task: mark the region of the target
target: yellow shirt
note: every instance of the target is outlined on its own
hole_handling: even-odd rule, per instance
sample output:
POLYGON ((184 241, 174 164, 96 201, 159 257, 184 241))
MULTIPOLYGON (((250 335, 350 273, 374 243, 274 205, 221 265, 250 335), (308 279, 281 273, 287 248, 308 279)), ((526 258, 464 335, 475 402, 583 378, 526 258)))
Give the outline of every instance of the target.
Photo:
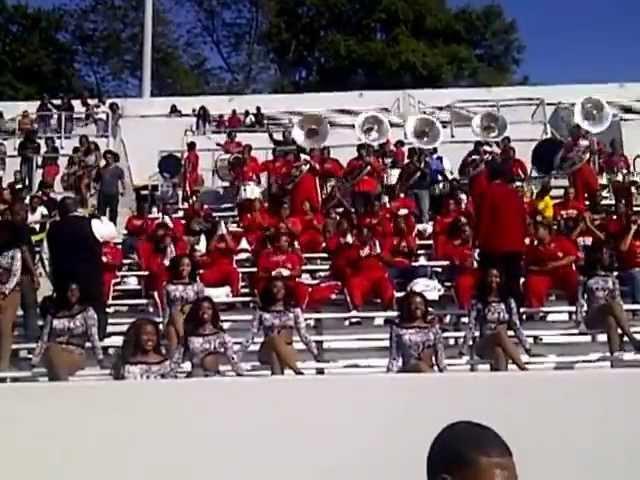
POLYGON ((538 212, 546 219, 552 220, 554 215, 554 211, 553 207, 554 203, 549 195, 540 200, 536 204, 538 212))

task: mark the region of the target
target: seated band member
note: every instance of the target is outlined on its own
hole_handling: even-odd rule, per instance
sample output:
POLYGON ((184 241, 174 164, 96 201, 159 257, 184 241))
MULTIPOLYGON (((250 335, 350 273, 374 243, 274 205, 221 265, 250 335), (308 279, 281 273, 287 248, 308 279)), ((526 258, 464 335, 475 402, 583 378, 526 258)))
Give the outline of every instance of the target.
POLYGON ((531 352, 528 341, 520 325, 518 310, 514 299, 507 296, 503 287, 500 273, 495 268, 489 268, 481 280, 476 297, 473 301, 470 309, 469 324, 459 353, 464 354, 468 347, 477 329, 481 335, 475 346, 478 357, 491 361, 491 370, 496 371, 507 370, 509 359, 521 370, 527 370, 518 350, 508 336, 508 327, 513 328, 518 341, 530 356, 531 352))
POLYGON ((216 375, 220 374, 219 365, 224 358, 230 364, 235 374, 239 376, 243 375, 244 371, 239 361, 239 355, 234 351, 232 338, 226 333, 221 323, 220 317, 214 302, 210 297, 204 297, 197 300, 191 308, 184 321, 184 338, 181 343, 184 359, 189 359, 192 364, 191 376, 196 377, 216 375))
POLYGON ((163 352, 160 340, 161 334, 158 322, 145 318, 139 318, 130 324, 125 334, 120 355, 113 368, 113 375, 115 380, 151 380, 176 378, 179 366, 179 362, 169 359, 163 352))
POLYGON ((390 310, 394 308, 395 290, 387 269, 382 260, 380 244, 373 236, 371 231, 365 227, 360 227, 355 244, 357 255, 352 264, 350 274, 346 281, 346 289, 352 309, 356 311, 361 310, 365 303, 375 298, 381 300, 383 309, 390 310))
POLYGON ((272 221, 271 217, 260 199, 256 199, 249 203, 249 210, 240 216, 240 225, 244 234, 244 236, 252 249, 255 249, 263 244, 264 236, 265 232, 270 228, 272 221))
POLYGON ((528 247, 525 257, 525 263, 527 267, 527 272, 525 284, 525 304, 531 308, 539 308, 543 307, 547 299, 549 291, 553 288, 563 291, 570 303, 574 305, 577 299, 578 281, 578 273, 575 267, 575 263, 578 256, 578 249, 572 241, 561 235, 553 235, 551 223, 544 221, 538 221, 535 226, 535 244, 528 247))
POLYGON ((425 373, 432 372, 435 364, 442 373, 446 370, 444 343, 438 324, 438 319, 429 315, 428 301, 422 293, 414 292, 407 292, 400 303, 398 324, 392 325, 390 333, 389 362, 386 371, 395 373, 399 371, 407 373, 425 373))
POLYGON ((631 303, 637 304, 640 303, 640 231, 638 227, 640 224, 640 219, 634 215, 631 219, 625 235, 619 243, 618 252, 620 272, 619 279, 623 287, 626 287, 628 293, 624 296, 631 303))
POLYGON ((122 245, 123 251, 125 255, 130 256, 135 255, 138 242, 143 240, 149 230, 149 221, 146 210, 146 205, 141 202, 137 203, 135 213, 128 217, 125 224, 125 230, 126 234, 123 240, 122 245))
POLYGON ((233 296, 239 296, 241 277, 235 263, 235 256, 238 250, 237 246, 230 234, 225 228, 220 228, 225 225, 221 222, 216 234, 208 243, 206 254, 198 258, 198 265, 202 270, 200 274, 200 280, 205 287, 214 288, 229 286, 233 296))
POLYGON ((577 199, 575 189, 571 185, 565 189, 563 200, 556 202, 553 206, 553 212, 554 220, 559 221, 568 218, 574 218, 583 215, 586 209, 584 202, 577 199))
POLYGON ((580 292, 586 302, 586 312, 579 311, 579 317, 584 319, 585 326, 590 330, 606 331, 610 354, 613 355, 620 351, 624 351, 619 330, 628 338, 636 352, 640 352, 640 340, 632 332, 622 302, 619 283, 610 269, 611 260, 609 251, 601 246, 595 246, 588 250, 585 266, 586 278, 580 292))
POLYGON ((270 366, 272 375, 282 375, 285 369, 289 368, 297 375, 303 375, 302 371, 297 364, 297 355, 293 345, 293 331, 296 330, 300 339, 316 360, 321 361, 318 348, 306 331, 304 317, 301 309, 297 307, 292 293, 283 279, 279 278, 272 278, 263 285, 260 295, 260 309, 256 311, 249 335, 243 343, 241 351, 245 352, 251 345, 258 331, 262 330, 264 338, 258 354, 258 358, 261 364, 270 366))
POLYGON ((108 241, 102 243, 102 269, 104 296, 105 302, 108 302, 111 296, 114 280, 118 277, 118 271, 122 265, 123 261, 123 253, 121 248, 113 242, 108 241))
POLYGON ((472 232, 468 220, 461 216, 454 220, 449 229, 449 237, 442 250, 439 258, 450 262, 456 297, 459 306, 463 309, 469 309, 478 283, 479 275, 479 270, 475 267, 474 254, 475 251, 472 238, 472 232))
POLYGON ((106 368, 104 357, 98 335, 98 321, 96 313, 92 308, 81 303, 79 286, 72 282, 67 288, 65 297, 56 299, 57 304, 52 312, 47 313, 41 338, 34 352, 31 365, 36 366, 43 360, 50 381, 64 381, 85 367, 86 361, 85 346, 88 341, 92 344, 95 356, 101 368, 106 368))
POLYGON ((417 243, 414 232, 410 231, 407 225, 407 215, 395 217, 394 226, 392 235, 385 236, 382 241, 382 256, 383 260, 388 267, 390 276, 398 287, 398 290, 402 290, 416 278, 428 276, 428 269, 422 266, 414 266, 413 262, 416 256, 417 250, 417 243))
POLYGON ((299 241, 300 247, 303 253, 318 253, 323 251, 324 243, 323 231, 324 221, 324 217, 319 211, 314 209, 309 201, 302 202, 302 209, 303 213, 297 217, 301 225, 301 230, 299 236, 299 241))

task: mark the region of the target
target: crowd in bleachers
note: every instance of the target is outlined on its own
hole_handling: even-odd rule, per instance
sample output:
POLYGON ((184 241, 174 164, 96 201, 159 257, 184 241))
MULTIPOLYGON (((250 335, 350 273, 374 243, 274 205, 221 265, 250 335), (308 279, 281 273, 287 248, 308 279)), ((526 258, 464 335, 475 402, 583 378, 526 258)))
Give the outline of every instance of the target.
MULTIPOLYGON (((260 106, 256 106, 255 111, 245 110, 241 116, 235 108, 227 115, 220 113, 216 114, 211 112, 206 106, 202 105, 200 107, 192 110, 191 116, 195 117, 195 122, 194 131, 199 135, 203 135, 215 131, 219 132, 221 131, 245 129, 245 130, 260 129, 265 129, 267 126, 267 120, 260 106)), ((186 115, 174 104, 170 106, 168 117, 180 118, 186 115)))
MULTIPOLYGON (((191 376, 216 375, 225 359, 237 375, 245 374, 242 358, 259 333, 262 339, 257 360, 278 375, 289 369, 302 374, 293 344, 294 331, 318 363, 327 360, 306 331, 305 313, 319 311, 344 295, 351 325, 362 323, 358 314, 369 309, 400 312, 390 325, 389 372, 446 371, 443 330, 465 329, 460 351, 464 355, 470 347, 495 370, 506 370, 510 361, 523 371, 528 368, 508 332, 512 330, 528 357, 535 354, 520 324, 538 316, 552 292, 577 307, 576 321, 582 328, 606 332, 611 356, 625 348, 619 333, 628 338, 634 350, 640 349, 623 308, 623 300, 640 304, 640 237, 633 208, 633 184, 623 176, 604 185, 614 198, 614 212, 607 215, 597 174, 615 176, 630 171, 629 161, 614 141, 608 151, 577 126, 562 153, 568 160, 589 146, 591 156, 568 171, 569 184, 561 201, 552 201, 550 183, 533 178, 507 137, 498 142, 478 141, 461 162, 457 179, 438 149, 405 148, 404 142, 357 146, 356 155, 345 165, 331 156, 329 147, 304 149, 286 130, 281 139, 268 132, 274 144, 273 159, 260 163, 252 154, 252 147, 238 141, 232 129, 245 125, 236 111, 219 126, 230 131, 221 148, 229 157, 229 188, 237 202, 236 222, 224 222, 215 207, 199 200, 202 184, 196 143, 189 143, 173 200, 158 198, 154 215, 148 210, 155 200, 139 201, 137 211, 126 219, 123 244, 116 242, 117 198, 125 188, 115 152, 105 150, 101 166, 99 148, 83 136, 63 172, 63 186, 77 197, 64 199, 59 209, 52 195, 53 160, 42 166, 51 170, 33 195, 19 175, 3 192, 0 207, 4 221, 0 246, 0 318, 0 370, 9 368, 13 327, 19 302, 32 336, 38 324, 25 309, 23 282, 37 283, 30 237, 20 233, 20 204, 24 204, 33 227, 42 224, 43 217, 60 217, 48 233, 55 298, 42 302, 43 332, 33 357, 34 366, 42 361, 51 380, 65 380, 86 365, 85 346, 90 341, 100 364, 107 367, 100 344, 108 328, 107 306, 124 261, 136 264, 144 275, 145 290, 162 324, 140 318, 129 326, 113 370, 116 378, 176 377, 186 359, 191 362, 191 376), (212 295, 226 290, 233 306, 247 290, 259 307, 239 349, 225 330, 212 295), (468 324, 446 323, 435 311, 424 281, 432 276, 430 261, 443 262, 445 279, 451 282, 458 309, 470 312, 468 324), (110 221, 79 222, 78 208, 88 209, 91 189, 97 187, 99 217, 109 212, 110 221), (305 256, 327 254, 330 263, 325 275, 308 278, 305 256), (81 239, 88 228, 96 239, 78 259, 74 235, 81 239), (254 268, 248 277, 238 264, 247 260, 254 268), (430 241, 434 247, 428 252, 422 247, 430 241)), ((214 125, 204 106, 196 113, 202 125, 214 125)), ((264 119, 259 109, 252 116, 256 126, 264 119)), ((47 142, 48 157, 55 157, 55 144, 47 142)))

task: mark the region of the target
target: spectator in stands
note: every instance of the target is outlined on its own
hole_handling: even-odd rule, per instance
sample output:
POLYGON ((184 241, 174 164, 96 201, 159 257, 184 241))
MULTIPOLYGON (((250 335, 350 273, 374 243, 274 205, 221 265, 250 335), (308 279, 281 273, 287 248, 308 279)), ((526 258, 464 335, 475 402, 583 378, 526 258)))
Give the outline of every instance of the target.
POLYGON ((208 288, 218 288, 227 286, 231 288, 232 295, 236 297, 240 295, 240 283, 241 279, 240 274, 235 264, 235 256, 238 251, 238 248, 231 235, 227 230, 224 222, 220 222, 219 226, 214 236, 208 243, 206 253, 198 259, 198 264, 202 271, 200 275, 201 282, 208 288))
POLYGON ((553 201, 551 197, 551 186, 549 182, 546 182, 541 185, 540 189, 536 192, 534 200, 536 207, 536 215, 550 221, 554 218, 554 205, 553 201))
POLYGON ((58 119, 58 131, 62 132, 66 135, 70 135, 74 129, 74 120, 75 108, 71 99, 67 94, 62 97, 61 103, 56 105, 52 103, 50 104, 59 112, 58 119))
POLYGON ((176 378, 179 363, 170 359, 164 354, 160 340, 161 336, 160 326, 155 320, 144 318, 139 318, 130 324, 125 333, 120 354, 113 367, 113 375, 115 380, 150 380, 176 378))
POLYGON ((227 125, 226 120, 223 114, 219 114, 215 122, 214 126, 215 130, 217 130, 222 131, 227 129, 227 125))
POLYGON ((406 293, 399 306, 399 318, 398 323, 391 326, 390 337, 389 360, 387 368, 388 372, 396 373, 400 370, 404 373, 433 373, 434 363, 440 372, 446 371, 444 341, 438 325, 438 319, 430 314, 428 302, 425 296, 421 293, 412 291, 406 293))
POLYGON ((41 166, 43 171, 42 174, 42 180, 50 184, 55 184, 55 181, 60 172, 59 160, 60 152, 59 148, 55 143, 55 139, 49 136, 45 138, 45 151, 42 157, 42 161, 41 166))
POLYGON ((38 193, 41 199, 43 204, 47 210, 49 217, 53 217, 57 214, 58 208, 58 201, 53 195, 53 185, 49 183, 45 182, 41 180, 38 185, 38 193))
POLYGON ((567 238, 561 235, 554 235, 551 222, 540 220, 535 223, 535 243, 528 247, 526 255, 527 272, 525 286, 526 305, 531 308, 542 308, 546 302, 548 294, 551 289, 561 290, 566 296, 570 304, 574 305, 577 299, 578 281, 578 275, 575 265, 578 254, 577 246, 567 238))
POLYGON ((122 116, 118 103, 114 102, 109 102, 108 109, 110 114, 111 124, 111 135, 114 139, 118 138, 119 132, 119 123, 122 116))
POLYGON ((205 135, 210 127, 212 122, 211 121, 211 115, 208 109, 202 104, 198 109, 196 115, 196 133, 199 135, 205 135))
POLYGON ((23 140, 21 140, 18 146, 18 154, 20 157, 20 170, 25 183, 25 188, 27 193, 31 193, 34 186, 34 175, 37 162, 37 158, 40 154, 40 144, 37 140, 35 131, 29 129, 25 134, 23 140))
POLYGON ((2 110, 0 110, 0 137, 9 135, 11 131, 11 128, 9 128, 7 121, 2 110))
POLYGON ((242 152, 243 148, 243 144, 237 140, 237 133, 232 131, 227 132, 227 133, 225 142, 221 144, 217 142, 216 145, 222 148, 225 154, 238 154, 242 152))
POLYGON ((522 260, 525 247, 525 238, 527 230, 526 210, 521 196, 506 180, 507 174, 499 163, 491 163, 487 170, 488 177, 491 181, 483 195, 482 201, 478 208, 476 220, 478 245, 480 252, 480 268, 485 272, 491 267, 495 267, 499 270, 509 297, 513 298, 519 306, 523 299, 520 287, 520 281, 522 277, 522 260))
POLYGON ((636 352, 640 352, 640 341, 632 332, 623 307, 619 283, 610 268, 611 262, 609 250, 601 246, 596 246, 589 249, 585 265, 586 278, 581 292, 584 297, 586 305, 586 312, 579 311, 579 321, 583 319, 585 326, 590 330, 606 330, 610 354, 613 355, 624 350, 618 330, 628 338, 636 352))
POLYGON ((183 115, 182 111, 178 108, 176 104, 172 104, 170 107, 168 114, 169 117, 174 117, 178 118, 183 116, 183 115))
POLYGON ((168 267, 169 276, 168 281, 164 287, 164 294, 162 303, 166 328, 166 334, 170 353, 173 353, 184 338, 184 320, 188 311, 196 300, 204 296, 204 286, 197 279, 197 271, 189 255, 183 254, 172 258, 168 267))
POLYGON ((232 338, 225 331, 214 301, 209 297, 203 297, 195 302, 184 319, 184 330, 185 334, 180 346, 184 354, 184 359, 190 359, 192 366, 191 377, 198 377, 219 375, 221 359, 225 357, 237 376, 244 376, 244 371, 239 361, 239 355, 234 351, 232 338))
POLYGON ((459 421, 446 426, 434 439, 429 449, 426 466, 428 480, 517 480, 518 476, 516 467, 511 450, 502 437, 491 428, 478 423, 467 421, 459 421))
POLYGON ((87 143, 87 147, 83 150, 82 154, 85 164, 87 168, 91 169, 90 173, 93 173, 94 170, 100 167, 101 159, 102 157, 99 145, 95 141, 91 141, 87 143))
POLYGON ((0 141, 0 188, 4 188, 4 179, 6 170, 7 162, 6 163, 7 155, 7 151, 5 143, 0 141))
POLYGON ((51 134, 53 130, 51 125, 52 125, 53 114, 54 110, 47 95, 43 95, 38 106, 36 110, 36 118, 38 129, 38 134, 44 136, 51 134))
POLYGON ((118 163, 119 156, 115 151, 107 149, 103 155, 105 165, 98 169, 95 179, 98 193, 97 209, 100 216, 104 216, 108 215, 109 220, 115 225, 117 225, 118 213, 119 197, 124 196, 126 189, 124 172, 117 163, 118 163))
POLYGON ((13 176, 13 181, 8 183, 7 187, 10 193, 10 198, 11 202, 22 202, 26 199, 27 195, 27 190, 22 174, 19 170, 15 170, 13 176))
POLYGON ((47 209, 43 204, 41 197, 37 193, 30 195, 28 203, 28 208, 26 208, 27 220, 26 224, 31 228, 33 233, 36 234, 46 231, 46 224, 49 219, 49 213, 47 209))
POLYGON ((513 298, 509 297, 499 271, 494 268, 489 268, 481 279, 476 296, 471 305, 468 325, 460 352, 464 355, 477 329, 481 335, 475 346, 475 351, 479 357, 490 362, 492 371, 506 371, 510 360, 521 370, 527 370, 518 350, 508 336, 508 328, 513 329, 519 342, 530 357, 532 352, 525 334, 520 325, 518 308, 513 298))
POLYGON ((70 284, 79 285, 83 303, 91 306, 97 315, 100 337, 105 338, 107 324, 106 307, 103 296, 102 261, 102 247, 93 230, 90 219, 80 215, 78 211, 78 204, 75 198, 66 196, 59 202, 59 220, 52 223, 49 228, 47 236, 51 269, 51 276, 54 290, 58 298, 66 298, 70 284))
POLYGON ((255 111, 253 115, 254 119, 254 125, 257 129, 258 128, 262 129, 266 127, 266 121, 265 116, 260 106, 256 106, 256 107, 255 111))
POLYGON ((244 111, 243 118, 243 126, 246 128, 255 128, 256 124, 255 123, 255 118, 251 112, 248 109, 244 111))
POLYGON ((293 344, 293 330, 297 331, 299 337, 316 361, 322 360, 316 345, 306 331, 305 322, 302 311, 296 304, 293 293, 285 281, 281 278, 274 277, 268 280, 262 287, 260 291, 260 308, 256 313, 248 336, 243 343, 241 352, 247 352, 258 332, 262 330, 264 338, 258 354, 258 358, 261 364, 270 366, 272 375, 283 375, 285 369, 289 368, 297 375, 302 375, 303 371, 297 366, 297 356, 293 344))
POLYGON ((34 121, 29 112, 27 110, 23 111, 18 120, 18 132, 23 136, 30 132, 34 130, 34 121))
POLYGON ((80 286, 72 281, 61 293, 56 295, 55 307, 52 312, 47 312, 41 338, 34 352, 32 359, 32 366, 38 366, 42 359, 50 381, 66 381, 73 375, 86 366, 85 346, 88 341, 92 344, 95 356, 101 368, 107 368, 99 338, 98 318, 93 308, 81 301, 81 295, 80 286))
POLYGON ((242 119, 238 114, 236 109, 232 109, 230 116, 228 117, 226 122, 227 124, 227 128, 232 129, 237 129, 241 128, 243 124, 243 120, 242 119))
POLYGON ((628 228, 619 245, 619 262, 621 270, 620 275, 620 282, 628 291, 628 300, 634 304, 640 304, 640 232, 638 227, 640 223, 640 219, 635 215, 631 217, 628 228))
POLYGON ((346 289, 352 310, 360 311, 366 302, 376 298, 381 300, 383 309, 392 310, 394 306, 395 290, 387 269, 382 260, 380 244, 373 236, 371 231, 366 227, 360 227, 355 244, 357 248, 357 256, 352 263, 350 276, 346 280, 346 289))
POLYGON ((12 221, 2 220, 0 224, 0 372, 9 369, 13 337, 13 327, 16 320, 16 313, 21 300, 20 285, 23 261, 19 234, 17 226, 12 221))
POLYGON ((108 132, 109 110, 107 106, 106 101, 104 97, 99 97, 97 103, 93 104, 92 107, 93 114, 92 117, 95 124, 96 130, 96 135, 100 137, 107 136, 108 132))

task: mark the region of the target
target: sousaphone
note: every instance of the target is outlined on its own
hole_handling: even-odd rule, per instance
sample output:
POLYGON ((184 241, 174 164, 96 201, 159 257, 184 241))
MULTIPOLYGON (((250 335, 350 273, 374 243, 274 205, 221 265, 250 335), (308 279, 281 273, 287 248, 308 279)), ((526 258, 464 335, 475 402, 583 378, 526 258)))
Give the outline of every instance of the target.
POLYGON ((372 145, 379 145, 386 142, 389 138, 391 133, 391 128, 389 120, 382 115, 376 112, 366 112, 359 115, 355 123, 356 135, 360 141, 372 145))
POLYGON ((471 125, 471 129, 474 135, 478 138, 487 141, 495 141, 499 140, 506 135, 509 125, 507 120, 504 116, 492 111, 487 111, 475 116, 472 120, 471 125))

